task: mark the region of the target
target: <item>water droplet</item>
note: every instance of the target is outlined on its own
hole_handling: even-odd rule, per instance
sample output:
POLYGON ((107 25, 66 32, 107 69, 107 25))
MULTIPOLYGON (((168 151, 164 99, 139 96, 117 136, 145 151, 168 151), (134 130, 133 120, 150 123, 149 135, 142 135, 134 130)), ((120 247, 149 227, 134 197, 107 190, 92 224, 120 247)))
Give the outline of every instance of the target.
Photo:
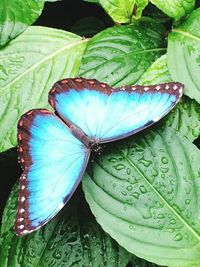
POLYGON ((192 199, 186 199, 185 202, 186 204, 190 204, 191 200, 192 199))
POLYGON ((167 228, 166 231, 172 233, 174 232, 174 229, 172 228, 167 228))
POLYGON ((177 233, 174 238, 175 241, 181 241, 183 238, 181 234, 179 233, 177 233))
POLYGON ((190 218, 192 214, 191 211, 188 211, 187 215, 185 216, 189 219, 190 218))
POLYGON ((170 221, 170 224, 173 224, 171 225, 176 224, 176 222, 174 218, 173 217, 170 221))
POLYGON ((139 163, 143 164, 145 167, 149 167, 152 163, 152 161, 144 159, 144 157, 142 157, 139 161, 139 163))
POLYGON ((58 249, 54 251, 56 252, 53 253, 53 257, 56 259, 60 259, 61 257, 61 253, 58 249))
POLYGON ((112 157, 108 159, 110 162, 118 162, 119 160, 119 159, 112 157))
POLYGON ((147 194, 147 190, 146 187, 142 185, 142 186, 139 187, 141 193, 145 194, 146 192, 147 194))
POLYGON ((126 170, 127 175, 130 175, 131 174, 131 170, 132 169, 128 168, 126 170))
POLYGON ((169 194, 173 193, 174 190, 172 186, 171 188, 170 185, 167 189, 167 193, 169 194))
POLYGON ((134 225, 129 225, 129 229, 134 230, 136 230, 134 225))
POLYGON ((191 192, 191 188, 190 187, 186 187, 185 190, 186 194, 190 194, 191 192))
POLYGON ((127 192, 123 191, 121 191, 121 194, 124 196, 128 195, 127 194, 127 192))
POLYGON ((135 192, 130 195, 137 199, 139 199, 140 194, 137 192, 135 192))
POLYGON ((158 175, 158 171, 157 170, 153 168, 152 171, 153 169, 152 175, 153 177, 157 177, 158 175))
POLYGON ((143 214, 143 218, 146 219, 151 219, 152 218, 152 214, 150 210, 147 210, 145 214, 143 214))
POLYGON ((116 187, 116 184, 114 182, 112 186, 115 187, 116 187))
POLYGON ((113 167, 117 170, 121 170, 125 169, 125 165, 123 164, 119 164, 113 167))
POLYGON ((139 153, 140 152, 144 152, 144 149, 138 146, 136 146, 135 151, 139 153))
POLYGON ((162 161, 163 164, 167 164, 169 162, 167 158, 166 157, 162 157, 161 161, 162 161))
POLYGON ((167 173, 169 170, 170 169, 166 167, 162 167, 160 168, 162 172, 163 173, 167 173))
POLYGON ((130 185, 125 188, 129 191, 132 191, 133 187, 134 186, 130 185))
POLYGON ((171 185, 175 185, 176 183, 177 182, 173 179, 171 179, 170 182, 171 185))
POLYGON ((159 219, 161 219, 165 218, 165 215, 161 213, 157 215, 158 220, 159 219))

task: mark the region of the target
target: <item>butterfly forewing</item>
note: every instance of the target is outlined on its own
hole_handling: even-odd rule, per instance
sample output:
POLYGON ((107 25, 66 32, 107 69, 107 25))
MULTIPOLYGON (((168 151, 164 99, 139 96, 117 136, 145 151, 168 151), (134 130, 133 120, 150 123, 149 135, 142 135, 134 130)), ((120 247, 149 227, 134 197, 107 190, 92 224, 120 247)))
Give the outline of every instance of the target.
POLYGON ((19 235, 27 234, 42 226, 52 218, 63 206, 69 199, 76 188, 81 179, 86 167, 90 152, 79 140, 72 135, 68 127, 58 118, 52 113, 47 110, 41 109, 39 110, 33 110, 23 115, 18 124, 19 160, 23 167, 24 171, 20 179, 19 186, 19 192, 18 207, 15 225, 15 232, 19 235))
POLYGON ((129 86, 113 89, 107 85, 94 80, 89 80, 82 78, 77 78, 73 79, 67 79, 57 82, 54 86, 49 95, 49 101, 66 123, 74 124, 82 129, 89 137, 97 140, 102 143, 123 138, 139 131, 153 124, 169 112, 181 98, 183 91, 183 85, 179 83, 169 83, 153 86, 129 86))

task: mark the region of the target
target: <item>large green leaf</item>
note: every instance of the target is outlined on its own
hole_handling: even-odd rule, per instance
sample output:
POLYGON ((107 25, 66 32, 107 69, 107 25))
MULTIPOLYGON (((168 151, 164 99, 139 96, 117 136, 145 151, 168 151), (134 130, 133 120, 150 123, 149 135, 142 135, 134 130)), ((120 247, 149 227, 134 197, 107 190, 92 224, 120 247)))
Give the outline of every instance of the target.
POLYGON ((184 95, 182 99, 178 105, 171 112, 164 121, 167 125, 172 127, 177 130, 181 133, 188 139, 192 141, 193 141, 200 136, 200 105, 195 101, 185 96, 184 95))
POLYGON ((111 17, 115 22, 120 23, 129 23, 131 22, 133 17, 138 18, 140 18, 143 10, 148 3, 148 0, 122 0, 124 1, 118 0, 99 0, 99 2, 101 5, 105 10, 111 17))
POLYGON ((195 0, 164 0, 166 1, 160 0, 149 0, 170 17, 174 18, 177 20, 184 16, 185 16, 193 10, 195 5, 195 0))
POLYGON ((168 59, 169 69, 172 76, 173 80, 179 81, 185 84, 185 94, 189 96, 190 98, 195 99, 200 104, 200 59, 200 34, 199 30, 200 26, 200 9, 198 9, 193 12, 183 24, 177 29, 173 29, 169 36, 168 55, 168 59))
POLYGON ((167 53, 156 60, 144 73, 137 82, 137 84, 142 85, 150 85, 168 82, 171 82, 172 80, 171 76, 168 69, 167 62, 167 53))
POLYGON ((26 111, 32 108, 41 107, 47 107, 48 102, 47 97, 48 92, 54 82, 64 77, 76 76, 79 69, 82 56, 87 40, 83 40, 78 36, 64 31, 42 27, 30 27, 22 34, 12 41, 4 49, 0 50, 0 103, 0 151, 3 151, 15 145, 16 145, 16 127, 19 117, 26 111))
MULTIPOLYGON (((14 38, 22 32, 38 18, 42 11, 45 1, 46 0, 37 0, 39 1, 31 0, 4 0, 0 1, 0 47, 3 46, 9 41, 14 38)), ((52 2, 56 0, 54 0, 49 0, 49 2, 52 2)))
MULTIPOLYGON (((164 120, 163 122, 172 127, 176 129, 180 132, 186 137, 190 140, 193 141, 200 136, 200 105, 196 101, 184 96, 178 104, 164 120)), ((149 68, 139 80, 137 84, 146 85, 155 84, 167 82, 171 82, 172 80, 171 76, 168 69, 167 62, 167 55, 163 55, 163 56, 156 60, 149 68)))
POLYGON ((150 0, 136 0, 135 3, 135 9, 133 13, 133 18, 136 19, 140 19, 142 15, 142 13, 145 7, 148 5, 149 1, 150 0))
POLYGON ((105 231, 107 232, 123 246, 129 251, 140 257, 159 264, 174 266, 189 266, 193 264, 200 265, 200 203, 199 199, 200 193, 200 151, 189 141, 175 130, 171 128, 162 128, 158 127, 150 131, 146 131, 140 134, 116 143, 108 145, 101 156, 96 158, 90 176, 85 176, 83 182, 83 186, 88 203, 97 220, 105 231))
POLYGON ((151 20, 146 21, 141 21, 132 25, 116 27, 116 26, 105 30, 95 36, 89 41, 81 63, 80 75, 89 78, 94 78, 108 83, 112 86, 116 86, 135 83, 145 71, 154 61, 154 60, 165 52, 165 42, 162 33, 165 29, 159 24, 151 20))
MULTIPOLYGON (((1 236, 3 240, 0 249, 0 267, 47 267, 51 266, 58 267, 73 266, 80 267, 87 266, 98 267, 102 266, 113 267, 125 267, 129 260, 131 255, 118 245, 109 235, 104 232, 96 222, 94 218, 89 211, 89 209, 82 197, 75 196, 61 213, 57 216, 49 223, 40 230, 25 237, 18 237, 14 235, 12 228, 16 209, 17 191, 18 187, 15 186, 7 203, 4 213, 1 232, 1 236)), ((81 193, 80 190, 77 195, 81 193)))

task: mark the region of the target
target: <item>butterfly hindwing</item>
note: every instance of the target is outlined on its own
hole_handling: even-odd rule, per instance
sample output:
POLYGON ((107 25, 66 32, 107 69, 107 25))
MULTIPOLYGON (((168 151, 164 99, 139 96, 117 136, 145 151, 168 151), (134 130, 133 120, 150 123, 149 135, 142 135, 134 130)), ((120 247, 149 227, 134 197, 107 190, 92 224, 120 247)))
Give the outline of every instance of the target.
POLYGON ((20 179, 19 190, 18 208, 15 225, 15 232, 19 235, 27 234, 40 227, 51 219, 64 205, 69 199, 79 183, 87 164, 90 152, 81 142, 72 135, 69 129, 59 118, 49 111, 44 109, 32 110, 23 115, 18 124, 18 141, 19 161, 23 167, 24 171, 20 179))
POLYGON ((49 95, 49 102, 56 110, 63 120, 70 124, 74 124, 81 128, 89 137, 94 138, 100 142, 108 142, 114 140, 120 139, 135 133, 153 124, 169 112, 181 98, 183 90, 183 85, 179 83, 167 83, 154 86, 129 86, 113 89, 106 84, 98 82, 97 80, 90 80, 82 78, 76 78, 74 79, 67 79, 57 82, 53 87, 49 95))

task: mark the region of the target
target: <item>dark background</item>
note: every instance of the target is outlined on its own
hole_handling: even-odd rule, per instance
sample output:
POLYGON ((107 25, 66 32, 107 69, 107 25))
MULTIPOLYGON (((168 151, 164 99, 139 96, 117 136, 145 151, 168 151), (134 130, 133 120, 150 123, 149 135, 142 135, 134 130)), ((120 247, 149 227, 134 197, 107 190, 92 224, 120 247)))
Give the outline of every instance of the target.
MULTIPOLYGON (((46 3, 42 14, 38 20, 34 24, 67 30, 71 30, 72 25, 80 19, 87 16, 94 16, 99 18, 105 21, 106 16, 102 8, 94 4, 85 2, 82 0, 75 0, 71 1, 67 0, 60 1, 51 3, 46 3)), ((5 152, 0 154, 0 220, 1 218, 1 214, 5 205, 7 199, 12 188, 12 187, 19 177, 21 173, 21 169, 17 161, 17 152, 16 147, 5 152)), ((194 142, 200 149, 200 138, 194 142)))

